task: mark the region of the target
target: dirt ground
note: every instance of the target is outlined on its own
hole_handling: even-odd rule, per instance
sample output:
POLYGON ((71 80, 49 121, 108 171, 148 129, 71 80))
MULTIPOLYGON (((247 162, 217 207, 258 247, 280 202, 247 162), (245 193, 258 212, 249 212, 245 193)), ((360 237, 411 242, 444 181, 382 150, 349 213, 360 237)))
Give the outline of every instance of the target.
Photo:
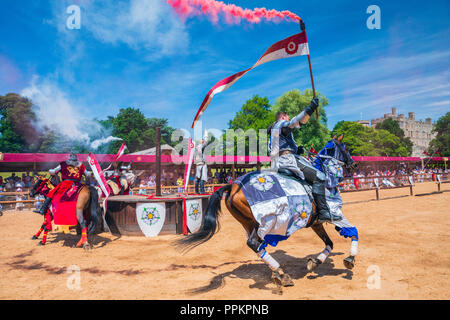
MULTIPOLYGON (((73 247, 79 239, 76 234, 51 233, 46 246, 37 246, 37 240, 30 240, 42 222, 42 216, 28 211, 19 212, 7 211, 0 219, 0 299, 205 299, 425 299, 450 299, 450 250, 448 245, 450 238, 450 192, 420 196, 409 196, 409 188, 380 192, 381 199, 401 195, 406 197, 366 202, 357 201, 375 199, 375 191, 343 194, 345 216, 358 228, 360 237, 359 250, 354 270, 346 270, 342 260, 349 254, 350 240, 341 238, 330 224, 325 227, 334 243, 334 249, 326 262, 309 274, 306 270, 306 259, 321 252, 325 244, 309 229, 298 230, 291 238, 268 250, 293 279, 295 286, 284 288, 282 296, 276 293, 276 287, 270 280, 271 271, 246 245, 246 238, 242 227, 226 212, 220 217, 221 229, 210 241, 182 256, 170 243, 181 235, 166 235, 153 238, 137 237, 117 237, 104 233, 92 237, 93 249, 88 252, 73 247)), ((437 191, 436 183, 422 183, 415 187, 415 194, 437 191)), ((443 184, 442 190, 450 190, 450 184, 443 184)))

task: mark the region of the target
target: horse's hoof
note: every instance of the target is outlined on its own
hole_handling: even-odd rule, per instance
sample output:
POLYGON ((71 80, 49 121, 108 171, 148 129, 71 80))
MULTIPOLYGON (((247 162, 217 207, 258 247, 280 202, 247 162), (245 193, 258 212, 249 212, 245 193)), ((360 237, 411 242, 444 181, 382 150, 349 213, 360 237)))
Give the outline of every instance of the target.
POLYGON ((349 256, 343 260, 344 266, 348 269, 353 269, 355 260, 355 257, 353 256, 349 256))
POLYGON ((316 267, 322 263, 319 259, 311 258, 309 258, 307 262, 307 269, 309 272, 313 271, 316 267))
POLYGON ((87 242, 83 244, 83 248, 85 251, 89 251, 91 249, 91 245, 87 242))
POLYGON ((294 283, 291 278, 288 274, 283 274, 281 277, 281 285, 285 287, 294 286, 294 283))
POLYGON ((281 274, 277 271, 273 271, 271 277, 275 284, 279 285, 277 286, 282 286, 282 278, 281 274))
POLYGON ((35 236, 37 235, 33 235, 31 239, 34 240, 38 239, 39 238, 35 236))
POLYGON ((39 241, 38 246, 43 246, 46 244, 42 242, 40 242, 39 241))

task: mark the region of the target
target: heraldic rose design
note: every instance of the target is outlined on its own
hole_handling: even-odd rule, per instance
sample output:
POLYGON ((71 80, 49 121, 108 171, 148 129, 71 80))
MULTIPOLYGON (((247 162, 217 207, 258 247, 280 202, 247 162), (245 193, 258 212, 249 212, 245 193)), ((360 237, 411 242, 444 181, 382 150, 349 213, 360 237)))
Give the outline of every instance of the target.
POLYGON ((271 177, 267 175, 261 174, 255 176, 251 178, 250 183, 253 187, 260 191, 264 191, 265 192, 271 189, 275 183, 271 177))
POLYGON ((144 208, 143 211, 141 218, 143 221, 145 223, 150 226, 154 225, 155 224, 159 221, 160 217, 160 216, 156 207, 152 207, 154 208, 144 208))
POLYGON ((192 203, 190 206, 189 211, 189 215, 193 220, 197 220, 200 216, 200 208, 199 203, 192 203))

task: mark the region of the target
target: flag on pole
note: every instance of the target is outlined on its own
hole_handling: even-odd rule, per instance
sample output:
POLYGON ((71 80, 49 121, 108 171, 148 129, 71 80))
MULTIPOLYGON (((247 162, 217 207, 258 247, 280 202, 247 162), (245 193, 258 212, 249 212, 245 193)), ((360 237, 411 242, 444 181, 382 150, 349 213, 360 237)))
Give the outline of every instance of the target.
POLYGON ((189 180, 190 175, 191 167, 193 160, 193 159, 195 144, 192 140, 192 138, 189 138, 188 143, 187 161, 185 165, 184 184, 184 191, 187 192, 187 191, 189 180))
POLYGON ((266 51, 252 67, 221 80, 214 85, 209 91, 205 97, 196 115, 192 124, 192 129, 210 103, 214 95, 224 91, 230 87, 245 74, 252 69, 262 64, 275 60, 309 54, 309 50, 307 41, 306 32, 302 30, 302 32, 289 37, 274 44, 268 49, 266 51))

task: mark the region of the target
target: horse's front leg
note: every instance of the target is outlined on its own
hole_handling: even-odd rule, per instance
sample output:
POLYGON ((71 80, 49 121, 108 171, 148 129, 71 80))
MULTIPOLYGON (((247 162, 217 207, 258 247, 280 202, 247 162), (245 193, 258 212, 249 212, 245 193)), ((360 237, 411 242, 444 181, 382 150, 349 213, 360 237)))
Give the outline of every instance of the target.
POLYGON ((352 269, 354 266, 355 262, 355 258, 358 252, 358 240, 359 240, 357 228, 351 225, 349 226, 340 226, 338 222, 335 228, 340 234, 342 236, 346 238, 350 238, 351 240, 350 255, 346 258, 343 260, 344 266, 348 269, 352 269))
POLYGON ((42 231, 44 230, 45 224, 42 224, 40 228, 36 234, 32 236, 32 240, 34 240, 38 239, 42 231))
POLYGON ((37 244, 41 246, 46 244, 47 236, 49 231, 45 225, 44 230, 43 237, 41 241, 37 244))
POLYGON ((320 237, 325 244, 325 249, 315 258, 309 258, 307 262, 307 270, 310 271, 314 270, 316 267, 324 262, 331 252, 333 248, 333 243, 326 232, 324 228, 322 223, 318 223, 320 224, 315 224, 311 226, 311 227, 316 234, 320 237))

